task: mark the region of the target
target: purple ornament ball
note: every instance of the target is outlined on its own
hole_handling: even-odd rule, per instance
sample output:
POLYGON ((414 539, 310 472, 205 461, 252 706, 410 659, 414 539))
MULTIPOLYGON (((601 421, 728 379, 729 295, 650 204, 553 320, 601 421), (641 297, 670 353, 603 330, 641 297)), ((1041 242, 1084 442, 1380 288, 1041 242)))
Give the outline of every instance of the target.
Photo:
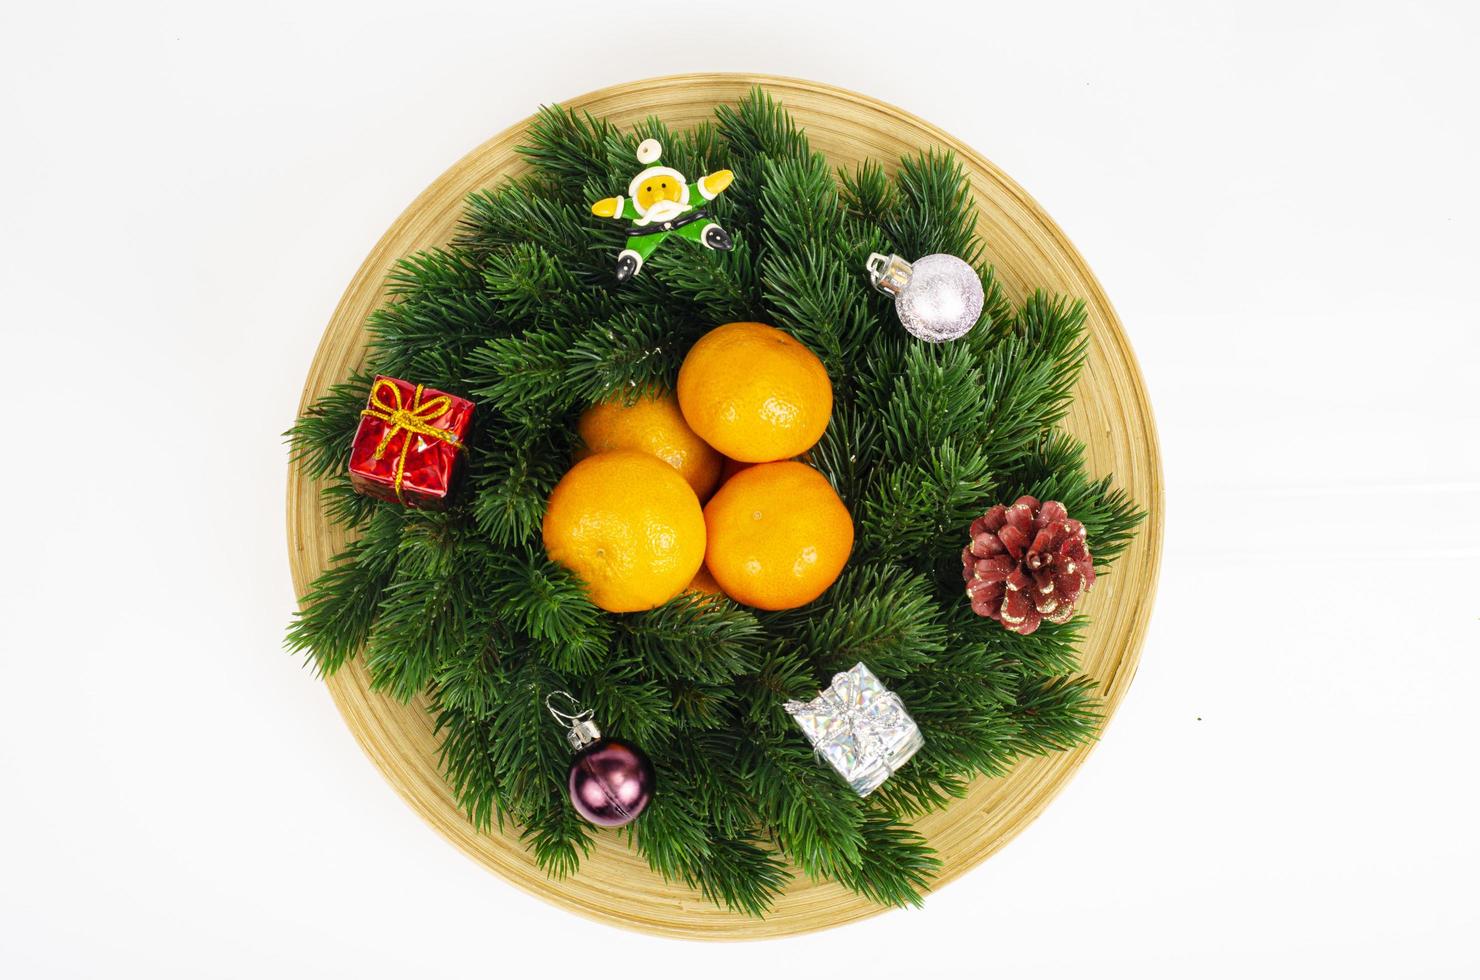
POLYGON ((568 784, 571 801, 580 815, 593 824, 604 827, 620 827, 636 819, 651 801, 655 788, 655 775, 651 762, 643 752, 630 744, 616 739, 602 739, 581 751, 572 763, 568 784))

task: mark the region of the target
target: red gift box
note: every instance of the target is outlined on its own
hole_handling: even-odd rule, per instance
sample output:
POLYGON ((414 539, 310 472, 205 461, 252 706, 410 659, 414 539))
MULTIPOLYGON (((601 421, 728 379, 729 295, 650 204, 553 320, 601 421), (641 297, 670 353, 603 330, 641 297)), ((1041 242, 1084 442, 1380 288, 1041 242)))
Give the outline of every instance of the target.
POLYGON ((474 405, 465 399, 389 377, 376 376, 354 438, 349 465, 351 483, 358 493, 415 507, 443 507, 454 479, 474 405))

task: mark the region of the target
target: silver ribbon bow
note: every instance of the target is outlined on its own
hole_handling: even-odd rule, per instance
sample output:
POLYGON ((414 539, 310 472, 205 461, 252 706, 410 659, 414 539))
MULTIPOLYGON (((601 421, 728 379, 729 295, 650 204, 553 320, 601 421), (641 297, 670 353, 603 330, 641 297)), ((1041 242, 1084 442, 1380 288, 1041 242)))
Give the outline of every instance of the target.
POLYGON ((783 706, 807 736, 818 755, 827 760, 860 796, 867 796, 914 755, 923 744, 923 738, 899 697, 887 689, 861 661, 845 672, 835 674, 831 685, 810 702, 789 701, 783 706))

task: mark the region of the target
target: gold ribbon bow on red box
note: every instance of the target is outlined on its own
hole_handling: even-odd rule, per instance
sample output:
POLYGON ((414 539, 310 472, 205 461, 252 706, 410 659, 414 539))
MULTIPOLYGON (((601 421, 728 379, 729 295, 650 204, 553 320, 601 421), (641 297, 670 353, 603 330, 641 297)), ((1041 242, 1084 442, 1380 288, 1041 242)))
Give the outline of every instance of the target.
POLYGON ((422 403, 424 385, 416 385, 410 407, 405 406, 401 389, 388 378, 377 378, 370 393, 370 405, 361 411, 361 415, 378 419, 386 423, 385 431, 373 455, 376 460, 382 459, 394 438, 403 432, 407 434, 399 452, 394 472, 393 485, 398 500, 402 498, 402 489, 406 460, 411 444, 411 435, 416 434, 440 440, 460 450, 464 446, 453 432, 432 426, 431 422, 445 414, 452 408, 452 399, 444 394, 422 403))

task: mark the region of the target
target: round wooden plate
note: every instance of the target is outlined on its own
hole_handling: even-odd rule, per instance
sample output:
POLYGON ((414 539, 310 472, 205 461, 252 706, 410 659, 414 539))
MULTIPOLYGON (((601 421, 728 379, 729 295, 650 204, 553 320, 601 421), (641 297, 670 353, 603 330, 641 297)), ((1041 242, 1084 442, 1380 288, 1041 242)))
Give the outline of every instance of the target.
MULTIPOLYGON (((1133 677, 1155 590, 1162 534, 1162 483, 1156 435, 1146 393, 1130 346, 1103 290, 1067 238, 1022 189, 983 157, 951 136, 897 108, 827 85, 787 78, 734 74, 696 74, 637 81, 565 101, 626 128, 654 114, 676 129, 711 119, 715 104, 738 100, 756 83, 768 89, 806 130, 812 145, 839 166, 874 158, 889 167, 904 154, 932 146, 951 148, 965 165, 980 212, 978 230, 1009 298, 1016 302, 1037 287, 1080 298, 1088 305, 1089 358, 1067 427, 1087 444, 1090 472, 1112 474, 1151 515, 1133 544, 1090 594, 1085 610, 1092 623, 1082 652, 1085 672, 1102 682, 1106 716, 1115 710, 1133 677)), ((465 853, 531 894, 599 921, 660 935, 711 940, 753 939, 803 933, 865 918, 882 909, 838 886, 797 878, 765 920, 718 910, 681 885, 668 885, 611 832, 597 834, 597 846, 576 875, 557 881, 546 877, 517 838, 517 829, 478 834, 462 815, 437 768, 437 740, 424 704, 403 705, 369 691, 366 672, 355 662, 328 680, 329 690, 361 746, 410 805, 465 853)), ((522 121, 470 152, 420 195, 381 238, 350 284, 323 336, 301 396, 304 408, 362 364, 366 316, 383 301, 384 276, 398 257, 450 240, 466 195, 525 169, 515 150, 528 124, 522 121)), ((1086 758, 1090 745, 1021 763, 1006 778, 977 780, 966 797, 921 819, 917 825, 945 863, 936 887, 963 875, 1001 847, 1038 815, 1086 758)), ((288 530, 293 580, 300 596, 345 543, 344 534, 326 522, 316 483, 292 466, 288 486, 288 530)))

